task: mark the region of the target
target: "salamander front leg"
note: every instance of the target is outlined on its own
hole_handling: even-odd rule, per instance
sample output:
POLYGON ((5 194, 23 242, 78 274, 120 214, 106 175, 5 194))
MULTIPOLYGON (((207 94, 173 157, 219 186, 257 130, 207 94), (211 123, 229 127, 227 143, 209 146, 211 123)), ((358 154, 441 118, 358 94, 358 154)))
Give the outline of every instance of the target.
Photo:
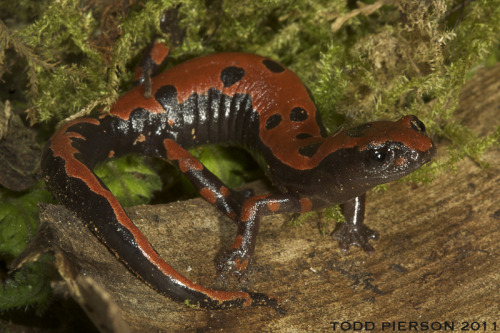
POLYGON ((310 201, 306 199, 302 199, 286 194, 277 194, 275 195, 268 195, 254 196, 246 200, 243 205, 241 213, 237 221, 238 225, 238 229, 237 234, 230 248, 225 254, 217 266, 218 271, 222 274, 231 273, 240 278, 245 274, 246 269, 251 262, 254 251, 260 220, 264 216, 280 213, 297 213, 311 211, 311 205, 310 201))
POLYGON ((364 223, 366 193, 362 195, 354 198, 342 204, 343 213, 345 217, 346 221, 338 225, 332 234, 333 238, 338 240, 340 247, 343 251, 347 251, 351 245, 361 247, 366 252, 373 252, 374 250, 373 246, 369 244, 369 239, 378 239, 378 234, 376 231, 369 229, 364 223))

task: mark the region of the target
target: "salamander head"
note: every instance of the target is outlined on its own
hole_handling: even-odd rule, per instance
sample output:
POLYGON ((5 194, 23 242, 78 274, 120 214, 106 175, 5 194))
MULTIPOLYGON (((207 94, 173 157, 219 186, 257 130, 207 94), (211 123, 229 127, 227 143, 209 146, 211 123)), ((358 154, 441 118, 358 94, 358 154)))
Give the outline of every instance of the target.
POLYGON ((430 160, 436 154, 436 149, 431 139, 426 136, 424 124, 416 116, 406 116, 397 121, 379 121, 365 124, 339 132, 327 138, 321 148, 324 157, 317 167, 312 170, 311 177, 313 185, 308 187, 304 186, 294 188, 296 192, 303 192, 314 193, 323 197, 327 197, 331 203, 340 203, 360 195, 377 185, 390 182, 409 174, 430 160))
POLYGON ((314 151, 309 154, 308 164, 300 164, 296 161, 296 165, 284 172, 282 164, 272 165, 268 168, 275 185, 286 192, 319 198, 328 204, 341 203, 360 195, 377 185, 393 181, 411 173, 430 160, 436 154, 436 149, 432 141, 425 133, 425 126, 416 116, 406 116, 397 121, 379 121, 365 124, 349 129, 341 131, 320 141, 315 138, 310 139, 313 143, 309 142, 299 148, 299 152, 305 152, 305 148, 313 147, 314 151))
POLYGON ((364 124, 339 133, 340 136, 344 136, 345 142, 346 154, 352 156, 346 156, 350 161, 350 166, 358 166, 345 171, 349 174, 349 179, 354 182, 366 183, 370 187, 395 180, 409 174, 430 160, 436 154, 436 149, 431 139, 425 135, 425 125, 415 116, 406 116, 395 122, 382 121, 364 124), (353 150, 346 147, 352 145, 353 150))

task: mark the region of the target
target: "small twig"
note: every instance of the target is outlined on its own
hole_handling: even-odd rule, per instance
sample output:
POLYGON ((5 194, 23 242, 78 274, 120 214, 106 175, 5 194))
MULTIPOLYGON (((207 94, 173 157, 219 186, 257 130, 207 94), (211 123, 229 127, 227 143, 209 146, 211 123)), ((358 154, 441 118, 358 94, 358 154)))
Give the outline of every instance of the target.
POLYGON ((363 7, 352 11, 343 16, 339 17, 332 23, 331 28, 333 32, 338 31, 346 21, 361 14, 366 16, 370 15, 376 11, 380 8, 385 5, 389 5, 394 4, 397 0, 379 0, 373 4, 367 5, 363 7))
POLYGON ((464 0, 458 5, 452 9, 446 12, 443 17, 446 19, 447 18, 454 13, 459 10, 463 11, 464 8, 471 3, 477 1, 475 0, 464 0))

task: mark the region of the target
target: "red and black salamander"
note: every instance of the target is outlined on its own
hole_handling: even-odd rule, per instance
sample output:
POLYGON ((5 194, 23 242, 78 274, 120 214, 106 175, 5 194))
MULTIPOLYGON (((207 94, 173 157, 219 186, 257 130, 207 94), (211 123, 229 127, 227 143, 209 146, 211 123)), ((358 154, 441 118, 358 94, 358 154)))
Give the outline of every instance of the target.
POLYGON ((410 173, 431 159, 435 152, 433 142, 426 136, 424 124, 414 116, 406 116, 395 122, 383 121, 368 123, 327 136, 314 103, 308 91, 295 74, 275 61, 256 55, 237 53, 222 53, 195 58, 157 75, 149 83, 150 97, 145 96, 145 84, 138 85, 119 99, 114 105, 109 115, 78 119, 65 124, 51 138, 43 152, 42 165, 48 187, 60 201, 88 225, 92 232, 134 272, 153 288, 175 300, 210 309, 255 305, 279 306, 275 298, 261 293, 231 292, 209 289, 195 283, 180 274, 158 255, 146 238, 131 221, 115 197, 92 170, 99 163, 107 159, 133 153, 162 158, 173 162, 205 198, 237 223, 237 234, 225 257, 217 266, 220 271, 242 274, 250 263, 254 250, 260 219, 269 214, 306 212, 341 203, 347 221, 334 234, 344 249, 356 244, 367 251, 373 251, 368 239, 376 237, 376 233, 363 224, 365 192, 377 185, 395 180, 410 173), (279 193, 255 196, 229 189, 186 150, 194 146, 220 143, 242 146, 253 154, 277 189, 279 193))

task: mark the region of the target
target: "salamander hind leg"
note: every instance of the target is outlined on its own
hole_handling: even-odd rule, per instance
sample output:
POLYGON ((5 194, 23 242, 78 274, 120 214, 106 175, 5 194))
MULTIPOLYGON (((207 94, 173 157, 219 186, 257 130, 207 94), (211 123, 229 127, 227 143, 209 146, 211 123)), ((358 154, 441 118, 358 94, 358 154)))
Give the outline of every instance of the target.
POLYGON ((365 202, 366 195, 364 194, 349 200, 342 205, 343 211, 346 221, 338 225, 333 232, 332 235, 334 239, 338 240, 340 248, 344 251, 347 251, 351 245, 361 247, 366 252, 373 252, 374 250, 373 246, 369 243, 369 239, 378 239, 378 233, 375 231, 370 229, 364 224, 365 202))
POLYGON ((240 278, 243 276, 251 261, 255 246, 256 238, 261 217, 275 213, 294 212, 304 212, 310 210, 310 205, 298 198, 286 194, 253 196, 253 190, 233 191, 228 188, 199 161, 172 139, 165 139, 164 144, 166 151, 166 158, 176 164, 181 172, 189 179, 207 201, 213 204, 220 210, 237 222, 238 226, 237 234, 231 246, 217 266, 220 274, 231 273, 240 278))
POLYGON ((218 178, 212 173, 198 160, 191 154, 174 141, 170 139, 165 139, 164 144, 167 154, 166 158, 176 164, 179 169, 195 187, 203 198, 218 208, 222 212, 234 220, 235 220, 240 213, 244 201, 253 194, 253 190, 235 191, 230 189, 218 178))

